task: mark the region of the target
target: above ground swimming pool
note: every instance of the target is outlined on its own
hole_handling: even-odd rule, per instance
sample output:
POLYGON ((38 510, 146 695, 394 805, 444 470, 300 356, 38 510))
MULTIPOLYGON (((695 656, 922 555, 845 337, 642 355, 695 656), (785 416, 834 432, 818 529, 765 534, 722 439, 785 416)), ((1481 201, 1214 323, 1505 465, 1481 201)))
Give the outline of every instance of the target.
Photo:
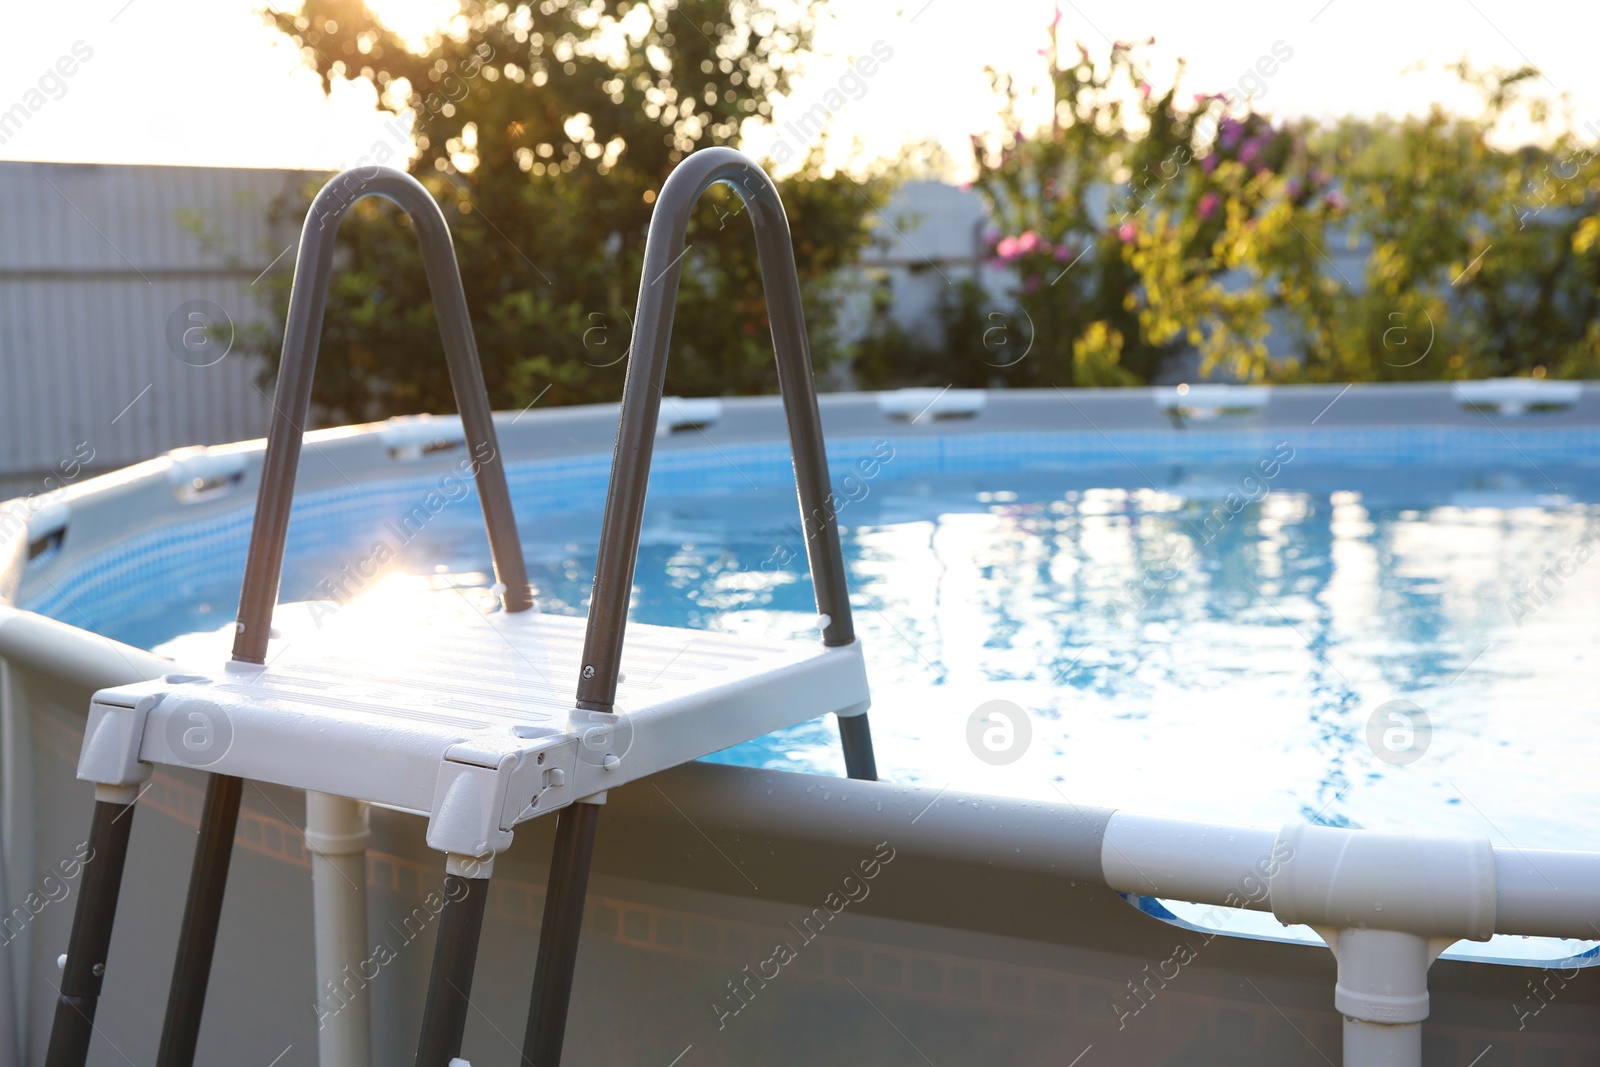
MULTIPOLYGON (((839 520, 874 692, 873 720, 884 778, 1012 796, 1126 807, 1191 818, 1274 824, 1293 818, 1357 827, 1490 835, 1523 848, 1599 846, 1600 797, 1590 772, 1600 758, 1593 680, 1600 672, 1594 629, 1600 566, 1588 566, 1600 524, 1600 431, 1480 428, 1251 428, 1249 424, 1194 433, 1117 429, 927 436, 834 436, 829 444, 839 520), (1021 710, 1001 735, 968 734, 976 708, 999 699, 1021 710)), ((785 444, 720 444, 689 430, 660 461, 646 514, 633 617, 643 622, 769 637, 804 637, 816 627, 785 444)), ((444 474, 324 490, 297 504, 281 599, 341 601, 416 585, 483 587, 492 579, 471 481, 444 474)), ((237 598, 249 514, 239 511, 145 535, 72 568, 22 606, 182 660, 189 637, 228 626, 237 598)), ((513 457, 508 472, 542 611, 582 615, 594 562, 609 456, 576 461, 513 457)), ((841 770, 836 731, 819 721, 722 752, 718 761, 831 774, 841 770)))
MULTIPOLYGON (((815 720, 613 792, 600 841, 572 1035, 576 1062, 667 1062, 689 1049, 701 1063, 812 1062, 834 1054, 807 1035, 813 1019, 870 1063, 922 1063, 906 1037, 954 1062, 1059 1063, 1087 1054, 1146 1064, 1296 1064, 1334 1058, 1340 1040, 1331 953, 1270 913, 1152 899, 1112 862, 1143 812, 1227 828, 1308 824, 1478 838, 1494 846, 1502 901, 1543 889, 1516 865, 1524 849, 1600 850, 1600 792, 1593 787, 1595 536, 1600 527, 1600 399, 1590 390, 1522 386, 1502 396, 1435 386, 834 395, 820 401, 857 628, 866 649, 881 784, 845 781, 833 724, 815 720), (882 838, 895 867, 818 945, 751 1023, 723 1028, 722 988, 882 838), (1178 939, 1204 951, 1157 984, 1178 939)), ((0 563, 0 598, 127 645, 199 665, 228 645, 262 455, 260 442, 185 451, 25 502, 26 551, 0 563)), ((281 592, 286 641, 315 641, 319 632, 420 593, 490 605, 487 544, 457 420, 418 418, 307 436, 281 592)), ((776 398, 665 404, 631 612, 636 621, 762 637, 814 639, 817 622, 776 398)), ((3 612, 7 890, 16 904, 70 852, 91 795, 73 776, 90 689, 168 669, 128 649, 3 612)), ((318 1041, 303 1003, 312 976, 303 791, 250 785, 207 1023, 212 1061, 318 1041)), ((1435 1001, 1422 1033, 1426 1066, 1590 1063, 1600 1052, 1593 991, 1572 980, 1597 961, 1595 943, 1500 935, 1454 943, 1429 973, 1435 1001)), ((505 415, 496 421, 528 562, 544 612, 584 613, 615 426, 615 407, 505 415)), ((488 1065, 524 1013, 550 827, 538 819, 497 862, 471 1039, 488 1065)), ((123 960, 170 953, 204 775, 167 766, 143 799, 126 893, 147 921, 120 932, 123 960)), ((392 942, 439 871, 416 815, 375 809, 367 862, 371 937, 392 942)), ((371 989, 375 1063, 405 1057, 428 969, 410 934, 371 989)), ((39 1051, 68 910, 54 907, 22 925, 26 1046, 39 1051)), ((161 991, 113 958, 99 1029, 138 1060, 161 991)), ((1528 865, 1586 863, 1570 851, 1528 865)))

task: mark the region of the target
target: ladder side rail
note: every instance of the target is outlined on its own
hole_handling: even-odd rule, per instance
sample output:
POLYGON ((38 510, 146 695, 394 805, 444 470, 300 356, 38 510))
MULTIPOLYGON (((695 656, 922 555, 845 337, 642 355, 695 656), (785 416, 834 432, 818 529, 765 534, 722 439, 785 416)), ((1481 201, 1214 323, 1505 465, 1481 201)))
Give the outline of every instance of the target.
POLYGON ((470 449, 497 579, 505 588, 506 611, 521 611, 533 603, 474 335, 449 230, 439 205, 417 179, 396 169, 375 167, 346 170, 325 184, 310 206, 299 241, 276 391, 240 601, 233 655, 236 661, 264 663, 277 596, 294 488, 309 407, 339 223, 355 203, 372 195, 389 199, 407 213, 416 230, 467 444, 470 449))
POLYGON ((704 192, 716 182, 730 186, 746 204, 754 227, 796 477, 798 498, 819 615, 827 617, 822 629, 824 645, 841 647, 855 640, 843 556, 836 525, 824 443, 788 223, 775 184, 752 160, 735 150, 717 147, 694 153, 674 170, 661 190, 651 220, 590 608, 577 699, 580 708, 610 712, 613 706, 672 327, 690 214, 704 192))

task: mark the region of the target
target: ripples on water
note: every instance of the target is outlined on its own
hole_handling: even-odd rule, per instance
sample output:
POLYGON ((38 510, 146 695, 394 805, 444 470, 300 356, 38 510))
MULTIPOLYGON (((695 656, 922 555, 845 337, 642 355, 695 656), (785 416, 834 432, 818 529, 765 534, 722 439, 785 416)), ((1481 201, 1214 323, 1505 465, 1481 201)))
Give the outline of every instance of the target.
MULTIPOLYGON (((1360 472, 1284 468, 1269 494, 1221 522, 1212 513, 1240 483, 1236 470, 1148 469, 1152 485, 1117 471, 1038 472, 886 482, 840 512, 860 633, 868 653, 879 764, 885 777, 966 790, 1270 825, 1294 818, 1393 829, 1480 833, 1520 847, 1600 847, 1600 804, 1593 771, 1600 753, 1600 562, 1577 559, 1600 519, 1593 473, 1544 468, 1559 490, 1539 478, 1428 470, 1360 472), (999 769, 976 760, 967 746, 966 721, 981 702, 1011 699, 1029 714, 1033 739, 1023 759, 999 769), (1367 742, 1367 720, 1381 703, 1410 699, 1435 725, 1429 750, 1407 767, 1378 760, 1367 742), (1519 583, 1566 559, 1573 574, 1545 580, 1547 602, 1515 606, 1519 583)), ((637 619, 801 639, 813 634, 811 591, 798 555, 801 542, 786 521, 792 498, 774 493, 771 502, 722 498, 665 502, 653 511, 639 565, 637 619), (770 526, 751 525, 749 514, 773 515, 770 526)), ((817 723, 765 738, 718 757, 731 762, 841 773, 832 724, 817 723)), ((593 569, 590 552, 538 563, 550 598, 576 611, 593 569)))
MULTIPOLYGON (((1593 469, 1555 467, 1484 474, 1458 468, 1318 469, 1303 460, 1284 466, 1263 498, 1230 515, 1223 504, 1249 468, 1158 466, 881 478, 838 514, 874 693, 872 721, 882 775, 937 787, 1267 825, 1301 817, 1350 826, 1485 834, 1501 845, 1600 849, 1600 796, 1593 773, 1600 755, 1600 561, 1585 558, 1585 538, 1600 532, 1600 480, 1593 469), (1033 737, 1024 757, 1005 767, 988 766, 968 750, 967 721, 980 703, 1008 699, 1027 711, 1033 737), (1381 703, 1410 699, 1433 721, 1432 746, 1412 765, 1379 761, 1366 741, 1367 720, 1381 703), (1573 573, 1544 581, 1551 595, 1515 619, 1519 584, 1559 564, 1573 573)), ((646 516, 634 616, 645 622, 815 640, 814 613, 790 489, 750 490, 653 500, 646 516)), ((593 570, 598 502, 527 526, 529 562, 546 610, 581 613, 593 570)), ((212 629, 231 614, 238 586, 172 591, 186 606, 152 605, 149 616, 106 625, 106 633, 149 646, 188 630, 212 629)), ((819 721, 764 738, 715 757, 729 762, 842 774, 833 724, 819 721)), ((407 551, 405 567, 482 583, 487 558, 471 507, 407 551)), ((308 597, 328 559, 290 559, 283 599, 308 597)))

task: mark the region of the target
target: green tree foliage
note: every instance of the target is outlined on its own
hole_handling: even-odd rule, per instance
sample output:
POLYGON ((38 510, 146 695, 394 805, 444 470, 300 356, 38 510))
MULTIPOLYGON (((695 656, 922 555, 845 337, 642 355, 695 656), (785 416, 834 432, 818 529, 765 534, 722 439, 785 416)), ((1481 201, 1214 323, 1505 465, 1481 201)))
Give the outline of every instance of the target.
MULTIPOLYGON (((1594 244, 1600 221, 1600 160, 1568 130, 1550 144, 1509 150, 1494 146, 1493 135, 1512 114, 1520 93, 1538 76, 1532 68, 1478 73, 1462 65, 1455 71, 1480 89, 1485 109, 1475 117, 1453 116, 1436 107, 1420 118, 1341 123, 1319 137, 1318 150, 1335 170, 1350 199, 1348 235, 1371 248, 1361 279, 1350 286, 1313 285, 1288 293, 1300 356, 1277 376, 1325 381, 1472 378, 1515 375, 1582 377, 1600 372, 1600 251, 1594 244)), ((1535 120, 1547 114, 1542 100, 1527 101, 1535 120)))
MULTIPOLYGON (((743 123, 764 121, 811 37, 811 4, 734 0, 539 0, 519 4, 462 0, 460 11, 428 47, 414 52, 357 0, 307 0, 298 11, 271 13, 276 28, 296 41, 329 90, 336 79, 369 81, 386 110, 416 117, 409 132, 396 121, 359 162, 404 166, 413 146, 419 155, 408 167, 441 201, 454 238, 492 400, 497 407, 606 401, 619 398, 653 195, 677 162, 699 147, 739 144, 743 123)), ((328 304, 315 400, 325 416, 343 420, 455 409, 421 263, 409 225, 392 206, 366 199, 348 214, 339 234, 340 258, 328 304)), ((776 383, 753 243, 738 198, 719 188, 706 196, 690 229, 667 391, 696 396, 775 391, 776 383)), ((840 356, 832 321, 841 274, 870 240, 865 217, 886 196, 887 180, 822 174, 815 147, 805 167, 779 187, 793 227, 815 359, 820 367, 840 356)), ((275 371, 280 332, 256 338, 275 371)), ((275 279, 279 323, 289 294, 287 273, 275 279)), ((303 200, 279 208, 297 219, 304 216, 303 200)))

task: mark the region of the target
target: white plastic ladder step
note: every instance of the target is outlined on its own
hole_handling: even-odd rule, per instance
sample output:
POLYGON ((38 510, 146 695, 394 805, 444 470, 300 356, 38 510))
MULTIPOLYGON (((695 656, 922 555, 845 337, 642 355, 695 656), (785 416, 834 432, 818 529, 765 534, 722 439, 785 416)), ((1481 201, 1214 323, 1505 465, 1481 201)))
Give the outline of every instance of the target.
POLYGON ((634 624, 626 631, 616 715, 573 710, 585 619, 528 612, 483 612, 466 591, 440 588, 354 601, 346 606, 323 602, 279 606, 267 665, 259 667, 227 661, 231 630, 183 639, 164 648, 184 665, 184 672, 95 694, 78 777, 105 784, 132 784, 148 776, 150 764, 198 767, 213 773, 324 792, 430 815, 429 846, 454 854, 480 856, 506 848, 515 824, 636 779, 826 713, 855 714, 865 711, 869 695, 859 642, 831 649, 815 643, 757 641, 719 633, 634 624))

